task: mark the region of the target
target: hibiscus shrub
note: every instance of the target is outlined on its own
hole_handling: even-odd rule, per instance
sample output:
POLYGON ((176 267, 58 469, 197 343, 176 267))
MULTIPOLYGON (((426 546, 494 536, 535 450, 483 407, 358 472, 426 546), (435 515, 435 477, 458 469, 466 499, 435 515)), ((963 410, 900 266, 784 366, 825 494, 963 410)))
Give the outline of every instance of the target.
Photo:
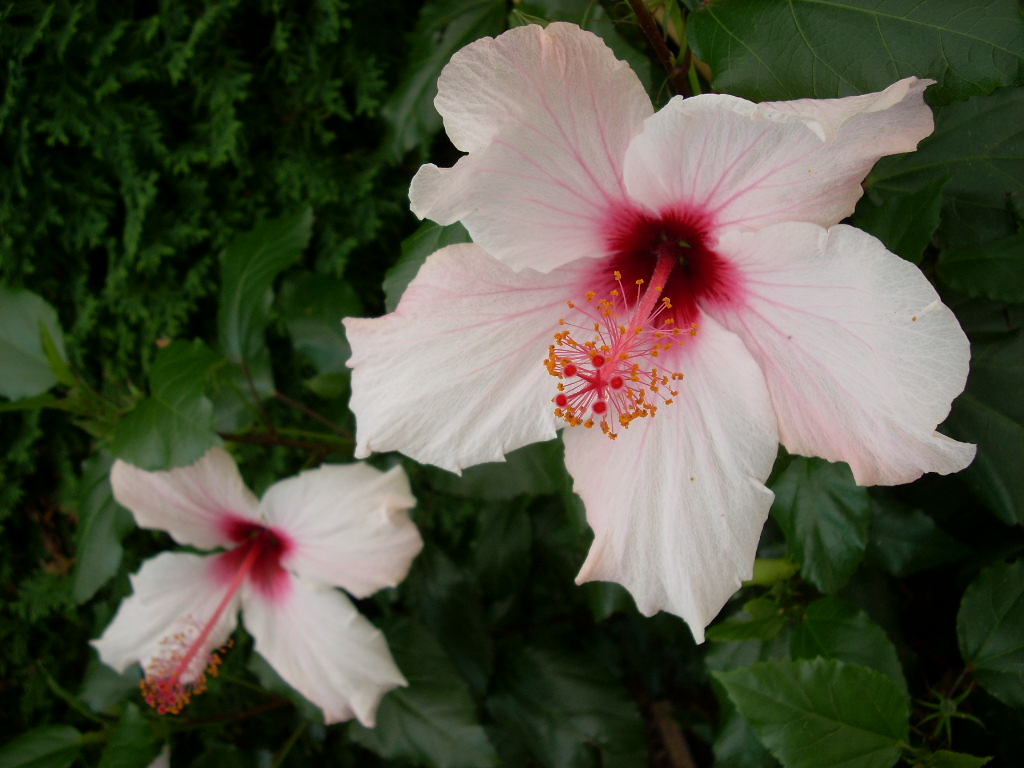
POLYGON ((4 81, 0 283, 0 513, 2 766, 597 766, 846 767, 1018 765, 1024 716, 1024 133, 1024 19, 1016 0, 766 1, 429 0, 423 4, 350 0, 105 3, 18 2, 0 12, 4 81))

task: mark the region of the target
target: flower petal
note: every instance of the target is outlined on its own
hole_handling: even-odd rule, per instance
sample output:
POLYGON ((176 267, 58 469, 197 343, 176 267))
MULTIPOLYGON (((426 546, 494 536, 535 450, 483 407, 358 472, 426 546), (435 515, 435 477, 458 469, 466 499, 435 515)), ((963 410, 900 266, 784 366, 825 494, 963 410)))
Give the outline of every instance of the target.
POLYGON ((117 459, 111 471, 111 482, 115 499, 132 512, 139 526, 167 531, 178 543, 209 549, 230 544, 224 528, 225 522, 232 516, 257 520, 257 499, 245 485, 234 460, 224 449, 214 447, 194 464, 166 471, 149 472, 117 459))
POLYGON ((534 24, 513 29, 494 39, 484 38, 459 51, 441 73, 435 103, 455 146, 470 153, 449 170, 425 164, 413 180, 409 195, 414 213, 446 225, 461 220, 477 243, 514 269, 533 268, 544 273, 576 259, 603 255, 606 249, 605 223, 609 209, 626 199, 621 170, 626 147, 653 109, 638 79, 626 63, 617 60, 601 39, 568 23, 553 23, 544 28, 534 24))
POLYGON ((269 602, 255 590, 247 590, 244 595, 243 621, 255 640, 255 648, 292 687, 323 710, 327 724, 348 720, 354 715, 367 727, 373 727, 377 707, 383 694, 393 688, 406 685, 406 681, 394 663, 383 634, 361 615, 344 595, 332 588, 309 586, 297 579, 286 600, 269 602))
MULTIPOLYGON (((203 556, 181 553, 163 553, 145 562, 131 580, 134 593, 122 602, 113 620, 99 639, 91 641, 105 664, 122 673, 133 662, 148 668, 152 661, 176 650, 175 645, 195 638, 214 615, 225 594, 222 583, 213 573, 214 556, 203 556)), ((237 596, 225 607, 196 657, 196 671, 202 671, 211 652, 223 645, 236 625, 238 608, 237 596)))
POLYGON ((521 446, 555 437, 556 421, 551 403, 556 388, 543 363, 567 300, 578 295, 585 270, 571 265, 544 276, 530 270, 517 274, 473 244, 448 246, 430 256, 412 281, 395 312, 379 319, 344 319, 353 354, 347 365, 353 368, 351 408, 357 417, 357 459, 376 451, 399 450, 418 461, 457 471, 472 464, 502 460, 505 453, 521 446))
POLYGON ((763 377, 739 339, 705 317, 695 343, 688 344, 676 368, 685 374, 676 402, 660 407, 655 417, 636 421, 613 442, 593 430, 569 429, 563 434, 567 467, 574 480, 574 491, 582 497, 596 539, 576 581, 616 581, 631 591, 641 612, 650 615, 663 608, 684 618, 699 643, 703 641, 704 629, 744 579, 750 577, 760 533, 774 495, 764 486, 778 452, 775 422, 763 377))
POLYGON ((259 510, 268 524, 279 527, 290 537, 290 546, 282 561, 283 566, 308 579, 344 588, 356 597, 365 597, 382 588, 397 585, 406 575, 412 560, 422 547, 422 539, 406 511, 415 505, 405 473, 399 466, 385 473, 362 463, 346 465, 325 465, 274 484, 263 496, 259 510))
POLYGON ((878 159, 886 155, 910 151, 933 130, 933 117, 923 100, 923 91, 930 82, 908 77, 882 92, 846 98, 756 104, 728 95, 702 95, 688 99, 675 98, 645 123, 643 131, 630 145, 625 164, 626 185, 633 197, 658 212, 669 208, 694 208, 713 218, 720 227, 760 228, 781 221, 804 221, 830 226, 852 213, 862 193, 861 182, 878 159))
POLYGON ((790 452, 848 462, 861 485, 906 483, 929 471, 945 474, 962 470, 973 458, 976 449, 934 432, 948 413, 952 399, 964 388, 970 355, 969 344, 956 319, 917 267, 888 252, 876 238, 843 224, 827 230, 808 224, 783 224, 755 233, 736 233, 721 238, 720 248, 743 273, 744 300, 728 307, 708 307, 708 311, 742 338, 764 371, 779 423, 781 441, 790 452))

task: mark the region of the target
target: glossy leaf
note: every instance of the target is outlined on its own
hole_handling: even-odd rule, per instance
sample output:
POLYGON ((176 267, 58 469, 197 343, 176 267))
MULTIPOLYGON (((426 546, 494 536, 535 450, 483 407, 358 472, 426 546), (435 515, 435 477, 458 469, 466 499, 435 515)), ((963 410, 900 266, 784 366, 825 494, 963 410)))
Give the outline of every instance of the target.
POLYGON ((388 312, 392 312, 396 309, 403 293, 429 255, 447 245, 470 242, 472 238, 460 222, 445 227, 430 221, 424 221, 415 232, 403 241, 401 257, 388 271, 383 282, 385 297, 385 306, 388 312))
POLYGON ((1024 75, 1024 27, 1017 0, 714 0, 689 17, 688 35, 695 54, 712 68, 714 89, 759 101, 806 97, 829 98, 877 91, 902 78, 914 75, 938 80, 933 97, 940 104, 988 93, 998 87, 1017 84, 1024 75))
POLYGON ((900 756, 900 744, 909 736, 909 712, 907 702, 899 687, 883 674, 859 665, 819 658, 812 660, 763 662, 734 671, 712 673, 723 686, 739 711, 753 726, 764 743, 786 768, 891 768, 900 756))
POLYGON ((971 297, 981 297, 996 301, 1019 304, 1024 302, 1024 232, 992 242, 964 249, 943 251, 940 255, 936 270, 941 281, 958 292, 971 297))
POLYGON ((951 436, 978 445, 977 457, 962 474, 997 517, 1006 524, 1012 525, 1024 522, 1024 474, 1019 470, 1024 464, 1024 399, 1020 395, 1020 383, 1024 378, 1024 311, 1011 311, 1001 307, 988 305, 984 316, 973 317, 964 323, 972 339, 972 361, 965 392, 956 399, 946 425, 951 436))
POLYGON ((58 725, 38 728, 27 732, 0 747, 0 764, 7 768, 68 768, 79 756, 82 734, 72 726, 58 725))
POLYGON ((950 105, 937 110, 935 132, 920 143, 916 152, 881 159, 869 175, 866 186, 886 192, 893 190, 912 192, 950 176, 943 192, 945 199, 937 238, 946 247, 964 248, 1017 234, 1017 222, 1008 200, 1024 195, 1024 88, 1003 88, 989 95, 950 105))
POLYGON ((132 411, 115 424, 108 448, 118 457, 145 470, 158 470, 187 465, 197 460, 210 447, 223 444, 213 427, 213 407, 203 393, 210 370, 222 360, 199 340, 189 342, 178 340, 159 352, 150 371, 151 396, 140 401, 132 411))
POLYGON ((812 659, 818 656, 861 665, 882 672, 906 693, 907 687, 905 677, 894 646, 884 631, 864 612, 834 596, 828 596, 810 604, 807 608, 803 620, 795 627, 791 641, 792 659, 812 659))
POLYGON ((63 342, 63 334, 54 308, 35 293, 26 290, 9 288, 0 284, 0 361, 0 395, 13 400, 28 398, 41 394, 58 382, 44 348, 41 329, 45 329, 61 359, 66 359, 63 342))
POLYGON ((295 347, 307 357, 319 373, 334 373, 347 371, 345 363, 351 353, 341 320, 345 316, 359 316, 363 314, 362 302, 352 285, 341 279, 310 272, 304 272, 283 283, 278 300, 280 315, 295 347))
POLYGON ((356 723, 348 731, 354 741, 386 759, 400 760, 446 768, 484 768, 496 764, 496 756, 479 719, 467 685, 433 636, 425 629, 407 620, 399 620, 386 627, 388 642, 396 661, 409 683, 409 687, 392 690, 383 699, 377 713, 377 723, 375 729, 367 729, 356 723))
POLYGON ((499 34, 503 29, 506 5, 502 0, 431 0, 423 6, 411 38, 412 48, 400 83, 381 110, 388 123, 388 131, 384 144, 385 151, 396 160, 417 145, 425 146, 441 126, 441 119, 433 105, 437 90, 437 78, 456 50, 481 37, 499 34))
POLYGON ((920 263, 925 251, 940 223, 940 213, 943 202, 942 192, 950 177, 946 176, 931 181, 921 189, 909 192, 899 190, 890 192, 877 203, 870 195, 863 197, 857 208, 853 223, 858 227, 880 239, 890 251, 915 264, 920 263))
POLYGON ((109 480, 109 473, 112 461, 110 456, 100 455, 91 458, 84 463, 77 495, 77 510, 79 517, 78 537, 73 575, 74 582, 73 595, 77 604, 85 603, 111 578, 116 574, 120 565, 123 551, 121 540, 136 527, 131 514, 114 501, 109 480))
POLYGON ((975 680, 994 696, 1010 706, 1024 707, 1024 560, 1012 564, 998 563, 984 570, 965 591, 957 618, 957 632, 960 649, 965 662, 970 665, 975 680))
POLYGON ((867 556, 870 561, 878 565, 894 576, 902 577, 958 560, 971 552, 970 548, 943 531, 930 516, 917 509, 908 509, 891 499, 875 498, 874 502, 867 556))
POLYGON ((782 528, 791 549, 793 559, 801 563, 803 576, 825 593, 837 591, 846 583, 861 561, 867 544, 871 515, 871 501, 866 489, 856 485, 848 466, 810 458, 796 457, 773 484, 776 497, 770 512, 782 528))
POLYGON ((250 232, 239 237, 224 250, 221 259, 222 286, 218 311, 218 332, 222 349, 232 362, 246 362, 255 356, 264 347, 263 334, 272 301, 271 286, 281 271, 295 263, 309 244, 313 218, 311 209, 307 208, 298 214, 263 222, 250 232))
POLYGON ((487 702, 487 709, 508 738, 527 750, 534 761, 545 768, 564 768, 570 766, 602 765, 606 768, 634 768, 645 763, 647 754, 642 721, 624 686, 604 669, 599 659, 580 649, 571 652, 547 647, 524 647, 498 665, 494 692, 487 702))
POLYGON ((99 761, 98 768, 147 768, 159 750, 159 745, 155 740, 153 727, 141 713, 136 705, 129 703, 124 710, 99 761))

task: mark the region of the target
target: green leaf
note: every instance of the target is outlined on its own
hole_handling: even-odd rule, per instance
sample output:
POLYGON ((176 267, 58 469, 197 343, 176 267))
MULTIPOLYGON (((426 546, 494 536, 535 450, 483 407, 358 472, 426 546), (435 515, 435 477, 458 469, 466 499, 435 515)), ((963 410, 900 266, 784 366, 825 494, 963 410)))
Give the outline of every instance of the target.
POLYGON ((994 696, 1010 706, 1024 707, 1024 560, 1012 564, 998 563, 985 569, 965 591, 957 618, 957 631, 960 650, 965 662, 972 667, 975 680, 994 696))
POLYGON ((42 333, 45 329, 61 359, 66 359, 63 343, 63 334, 54 308, 35 293, 26 290, 12 289, 0 284, 0 360, 4 361, 0 367, 0 395, 15 400, 34 397, 46 391, 58 382, 44 348, 42 333))
POLYGON ((388 270, 383 282, 383 288, 385 295, 385 306, 388 312, 393 312, 397 307, 403 293, 408 285, 413 279, 428 256, 441 248, 451 244, 466 243, 471 241, 469 234, 460 222, 447 226, 442 226, 430 221, 425 221, 415 232, 403 241, 401 258, 388 270))
POLYGON ((430 0, 422 8, 415 28, 411 36, 412 46, 401 81, 380 112, 389 125, 382 149, 395 160, 417 145, 426 146, 441 126, 441 119, 434 107, 438 76, 455 52, 476 39, 503 32, 506 8, 505 0, 430 0))
POLYGON ((830 463, 821 459, 795 457, 772 486, 776 496, 770 512, 782 529, 791 548, 793 559, 801 563, 803 576, 825 593, 837 591, 848 581, 861 561, 867 544, 871 515, 871 501, 866 489, 856 485, 847 465, 830 463))
POLYGON ((528 750, 535 761, 546 768, 562 768, 566 766, 599 765, 609 768, 632 768, 647 763, 647 752, 642 721, 623 684, 604 669, 600 661, 579 647, 570 652, 556 648, 524 647, 498 665, 493 695, 487 700, 487 708, 496 722, 514 742, 528 750))
POLYGON ((940 223, 940 213, 943 202, 942 192, 950 177, 944 176, 933 180, 919 190, 909 192, 900 190, 890 192, 878 202, 873 202, 879 195, 866 195, 858 205, 853 224, 880 239, 890 251, 915 264, 919 264, 925 251, 940 223))
POLYGON ((222 286, 218 311, 218 330, 221 347, 231 361, 241 363, 249 361, 264 347, 263 336, 273 298, 271 288, 273 282, 280 272, 297 261, 310 241, 313 217, 311 208, 307 208, 297 214, 263 222, 250 232, 239 237, 224 250, 221 259, 222 286))
POLYGON ((707 639, 719 641, 740 642, 751 640, 767 640, 777 636, 788 621, 777 601, 767 598, 756 598, 747 602, 739 616, 727 619, 708 628, 706 635, 707 639))
POLYGON ((947 750, 939 750, 930 756, 926 764, 927 768, 980 768, 985 765, 993 759, 992 757, 980 757, 968 754, 954 752, 947 750))
POLYGON ((124 674, 120 674, 101 662, 94 653, 90 658, 84 675, 79 693, 79 699, 95 712, 104 712, 119 704, 128 694, 139 690, 139 676, 137 670, 129 669, 124 674))
POLYGON ((946 427, 953 438, 978 444, 977 457, 962 475, 1000 520, 1010 525, 1024 523, 1024 474, 1020 469, 1024 464, 1024 398, 1020 397, 1020 383, 1024 378, 1024 312, 1013 313, 997 306, 990 306, 991 322, 983 317, 964 324, 972 340, 972 361, 965 392, 955 400, 946 427), (976 321, 984 324, 978 326, 983 332, 973 333, 976 321), (991 333, 1001 325, 1003 333, 991 333))
POLYGON ((864 612, 834 596, 829 596, 812 603, 807 607, 804 618, 795 628, 791 640, 792 659, 811 659, 819 656, 864 666, 881 672, 898 685, 903 693, 907 692, 907 684, 894 646, 884 631, 864 612))
POLYGON ((482 510, 477 519, 477 530, 472 551, 472 565, 482 590, 492 599, 504 599, 520 589, 529 576, 531 560, 532 528, 529 515, 521 505, 507 504, 503 505, 493 504, 482 510))
POLYGON ((223 444, 213 427, 213 407, 203 393, 210 370, 223 360, 197 339, 191 342, 174 341, 157 355, 150 373, 151 396, 142 400, 130 413, 115 424, 108 447, 117 457, 146 470, 159 470, 191 464, 202 456, 209 447, 223 444))
POLYGON ((835 660, 819 658, 813 660, 761 662, 735 671, 711 673, 723 686, 741 714, 751 723, 764 743, 786 768, 891 768, 900 757, 900 744, 909 736, 909 710, 903 693, 887 676, 868 668, 835 660))
POLYGON ((399 667, 409 682, 409 687, 391 690, 383 699, 377 712, 376 727, 369 730, 356 722, 349 731, 352 740, 386 759, 401 760, 447 768, 483 768, 496 764, 496 755, 479 720, 469 689, 436 640, 427 630, 405 619, 399 619, 385 627, 389 645, 399 667))
POLYGON ((77 508, 79 516, 78 538, 76 548, 76 557, 73 574, 73 596, 77 604, 85 603, 111 578, 116 574, 120 565, 123 551, 121 540, 135 527, 131 514, 114 501, 108 475, 112 462, 110 455, 96 455, 83 464, 82 477, 77 494, 77 508))
POLYGON ((341 320, 347 316, 360 316, 363 312, 362 302, 355 290, 348 281, 317 273, 303 272, 283 282, 278 300, 280 314, 295 347, 307 357, 319 373, 335 373, 348 371, 345 364, 351 353, 341 320))
POLYGON ((931 517, 920 510, 906 508, 890 498, 875 498, 867 554, 868 559, 895 576, 901 577, 955 561, 971 553, 968 547, 939 528, 931 517))
POLYGON ((465 469, 461 476, 442 470, 428 469, 431 483, 435 489, 454 495, 491 501, 506 500, 525 494, 535 495, 557 492, 564 470, 561 441, 552 440, 527 446, 508 453, 504 462, 490 462, 465 469))
POLYGON ((964 248, 1017 234, 1017 221, 1008 200, 1024 195, 1024 88, 1004 88, 990 95, 947 106, 937 111, 935 132, 920 143, 917 151, 882 159, 870 173, 866 183, 869 188, 886 192, 919 190, 949 175, 949 181, 943 189, 945 201, 937 237, 943 245, 964 248))
POLYGON ((0 748, 0 764, 6 768, 68 768, 79 756, 82 734, 72 726, 59 725, 38 728, 23 734, 0 748))
POLYGON ((712 68, 714 89, 759 101, 806 97, 829 98, 877 91, 902 78, 913 75, 939 80, 933 97, 938 104, 989 93, 999 86, 1016 85, 1024 75, 1024 29, 1017 0, 778 0, 718 0, 706 3, 689 17, 688 36, 695 54, 712 68))
POLYGON ((142 715, 136 705, 129 703, 125 708, 101 757, 98 768, 146 768, 157 754, 160 748, 154 737, 154 729, 147 719, 142 715))
POLYGON ((982 245, 964 249, 942 251, 936 269, 939 279, 953 289, 970 297, 983 297, 991 300, 1012 303, 1024 303, 1024 231, 1015 235, 982 245))

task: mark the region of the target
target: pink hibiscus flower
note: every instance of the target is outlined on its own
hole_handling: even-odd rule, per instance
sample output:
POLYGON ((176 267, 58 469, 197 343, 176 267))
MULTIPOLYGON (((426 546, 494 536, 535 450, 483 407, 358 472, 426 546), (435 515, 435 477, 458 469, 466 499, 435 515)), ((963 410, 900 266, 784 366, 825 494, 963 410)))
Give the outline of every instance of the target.
POLYGON ((384 638, 334 586, 340 586, 358 598, 402 581, 423 543, 407 512, 415 503, 401 468, 384 473, 364 464, 325 465, 272 485, 259 502, 244 484, 234 461, 224 449, 213 448, 193 465, 164 472, 148 472, 117 460, 110 477, 116 501, 131 510, 140 526, 165 530, 179 543, 203 549, 225 548, 220 554, 163 553, 145 562, 132 581, 133 595, 125 600, 103 635, 92 643, 105 663, 122 673, 130 664, 141 663, 145 676, 141 686, 148 702, 162 713, 178 713, 194 694, 205 690, 206 674, 216 674, 220 648, 228 641, 240 610, 257 649, 285 681, 323 710, 327 724, 356 717, 370 727, 384 692, 407 683, 393 661, 384 638))
POLYGON ((380 319, 346 319, 353 372, 352 408, 358 419, 357 456, 390 449, 454 471, 563 432, 566 461, 596 537, 577 581, 608 580, 625 585, 645 615, 665 609, 684 617, 699 642, 706 626, 751 570, 759 535, 774 495, 764 486, 781 443, 789 452, 848 462, 859 484, 904 484, 927 472, 954 473, 970 463, 976 450, 935 432, 966 380, 969 345, 955 318, 919 271, 858 229, 836 224, 853 211, 865 175, 880 156, 913 150, 934 124, 921 95, 929 82, 909 77, 878 93, 839 99, 756 104, 723 94, 673 99, 656 114, 635 74, 596 37, 570 24, 555 23, 545 28, 529 26, 475 42, 456 54, 441 75, 436 103, 454 146, 467 153, 450 170, 424 165, 412 182, 413 212, 445 225, 461 220, 476 243, 446 247, 427 259, 394 313, 380 319))

